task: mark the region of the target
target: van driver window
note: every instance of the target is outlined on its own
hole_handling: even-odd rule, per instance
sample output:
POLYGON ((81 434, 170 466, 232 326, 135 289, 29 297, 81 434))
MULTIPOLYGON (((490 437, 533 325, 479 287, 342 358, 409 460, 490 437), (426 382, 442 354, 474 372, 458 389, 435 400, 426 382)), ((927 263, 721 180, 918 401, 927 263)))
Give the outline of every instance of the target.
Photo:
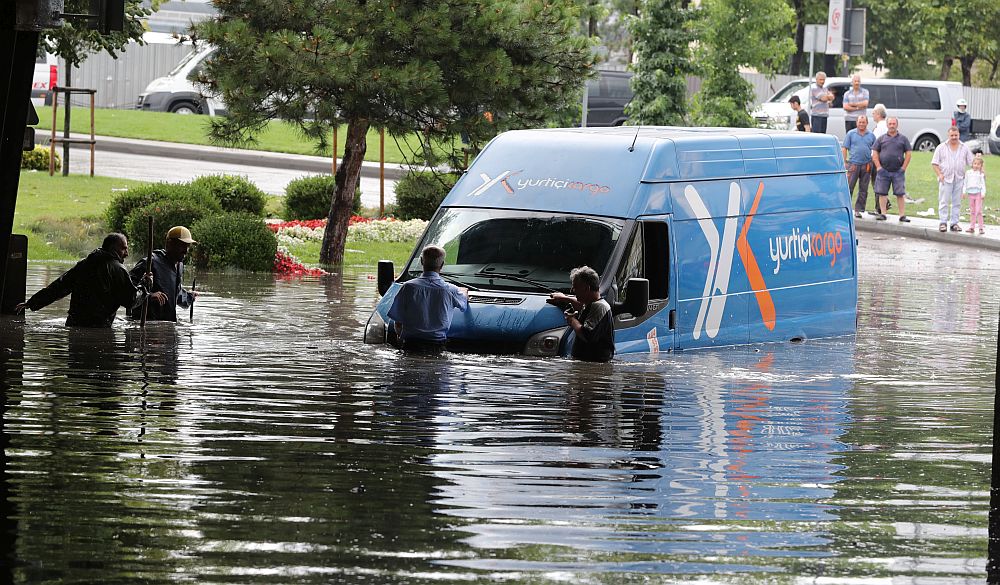
POLYGON ((627 282, 629 278, 645 278, 649 280, 649 300, 667 299, 668 295, 669 273, 669 245, 667 224, 654 221, 637 223, 628 250, 622 259, 616 279, 618 302, 624 302, 627 282))

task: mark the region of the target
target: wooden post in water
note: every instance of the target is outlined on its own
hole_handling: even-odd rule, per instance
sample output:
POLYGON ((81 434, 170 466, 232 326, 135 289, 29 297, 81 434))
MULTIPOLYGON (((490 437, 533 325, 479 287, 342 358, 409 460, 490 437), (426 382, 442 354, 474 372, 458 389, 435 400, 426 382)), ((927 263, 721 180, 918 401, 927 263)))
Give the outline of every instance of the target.
POLYGON ((998 318, 998 326, 997 349, 995 369, 995 387, 991 471, 990 502, 988 518, 988 537, 987 582, 991 584, 1000 584, 1000 445, 997 440, 1000 436, 1000 391, 1000 318, 998 318))

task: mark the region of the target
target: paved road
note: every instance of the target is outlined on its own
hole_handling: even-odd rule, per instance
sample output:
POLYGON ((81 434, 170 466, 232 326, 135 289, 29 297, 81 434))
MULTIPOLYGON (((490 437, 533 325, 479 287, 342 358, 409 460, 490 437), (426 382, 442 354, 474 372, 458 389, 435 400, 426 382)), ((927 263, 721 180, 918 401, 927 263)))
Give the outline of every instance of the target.
MULTIPOLYGON (((300 177, 331 172, 331 161, 323 157, 277 154, 233 149, 99 137, 95 161, 95 175, 154 181, 182 182, 207 174, 234 174, 246 177, 268 193, 282 196, 289 181, 300 177)), ((366 163, 361 176, 362 203, 366 206, 375 207, 379 206, 380 188, 378 164, 366 163)), ((90 171, 89 148, 74 148, 70 155, 70 173, 87 175, 90 171)), ((406 171, 399 165, 386 165, 385 204, 395 202, 395 181, 406 171)))

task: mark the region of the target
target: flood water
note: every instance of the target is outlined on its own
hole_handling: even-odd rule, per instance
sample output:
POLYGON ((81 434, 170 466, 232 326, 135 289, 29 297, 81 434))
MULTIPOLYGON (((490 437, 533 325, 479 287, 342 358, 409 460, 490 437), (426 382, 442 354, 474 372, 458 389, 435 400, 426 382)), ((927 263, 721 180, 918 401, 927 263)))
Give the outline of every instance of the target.
MULTIPOLYGON (((193 323, 151 324, 144 335, 123 320, 111 331, 71 331, 63 327, 66 301, 19 320, 1 317, 4 408, 3 558, 12 559, 0 581, 18 583, 630 583, 695 581, 701 583, 981 583, 985 573, 1000 259, 992 252, 861 234, 859 332, 850 338, 620 358, 606 365, 506 356, 410 357, 360 343, 362 328, 377 297, 371 275, 361 271, 319 279, 275 280, 269 276, 198 274, 200 296, 193 323)), ((28 291, 34 293, 68 265, 31 264, 28 291)))

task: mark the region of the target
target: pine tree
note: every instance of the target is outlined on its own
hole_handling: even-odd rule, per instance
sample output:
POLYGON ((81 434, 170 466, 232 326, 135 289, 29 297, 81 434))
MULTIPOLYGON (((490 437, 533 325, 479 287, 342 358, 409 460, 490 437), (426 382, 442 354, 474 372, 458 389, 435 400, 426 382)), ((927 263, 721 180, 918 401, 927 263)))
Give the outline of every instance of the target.
POLYGON ((627 109, 630 122, 635 124, 658 125, 683 125, 685 121, 686 76, 693 72, 690 46, 693 36, 686 28, 690 15, 689 11, 681 7, 681 0, 646 0, 641 4, 639 16, 629 19, 629 28, 634 40, 634 48, 638 61, 631 67, 635 73, 632 79, 633 98, 627 109))
POLYGON ((250 141, 273 118, 294 122, 308 139, 324 149, 333 124, 347 123, 347 133, 343 161, 338 167, 320 259, 326 264, 341 264, 352 203, 366 149, 365 137, 370 128, 385 128, 390 135, 401 136, 415 131, 442 141, 461 135, 475 147, 505 128, 542 126, 550 113, 575 101, 595 62, 590 41, 579 35, 579 12, 573 0, 438 1, 402 0, 214 0, 220 15, 197 26, 197 35, 219 48, 205 72, 205 80, 227 103, 229 117, 213 122, 212 136, 232 144, 250 141))

